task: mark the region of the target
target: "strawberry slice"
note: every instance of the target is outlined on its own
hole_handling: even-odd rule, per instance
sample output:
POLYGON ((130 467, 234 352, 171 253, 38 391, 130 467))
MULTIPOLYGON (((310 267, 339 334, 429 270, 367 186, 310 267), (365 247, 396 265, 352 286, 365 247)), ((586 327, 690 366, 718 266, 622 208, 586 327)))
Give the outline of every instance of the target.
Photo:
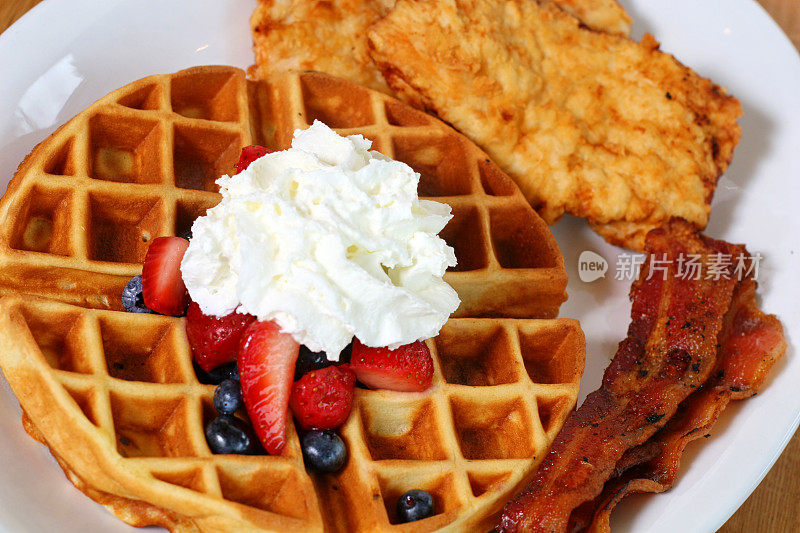
POLYGON ((186 331, 188 340, 191 347, 194 359, 201 368, 207 372, 232 361, 236 360, 241 337, 246 328, 255 320, 255 316, 248 314, 232 313, 222 317, 204 314, 196 302, 191 302, 186 312, 186 331))
POLYGON ((355 374, 345 365, 340 366, 330 366, 309 372, 291 386, 290 407, 295 417, 304 429, 334 429, 342 425, 347 419, 352 409, 353 398, 355 383, 355 374))
POLYGON ((255 160, 273 151, 259 145, 250 145, 242 148, 239 161, 234 165, 238 173, 246 169, 255 160))
POLYGON ((268 453, 274 455, 280 454, 286 442, 286 425, 289 399, 295 365, 299 351, 299 345, 290 334, 282 333, 278 325, 272 321, 256 321, 249 325, 242 336, 238 356, 239 373, 244 403, 257 435, 268 453))
POLYGON ((393 350, 386 348, 374 348, 363 345, 358 339, 354 339, 350 368, 354 371, 359 381, 371 388, 377 388, 407 392, 422 392, 431 386, 433 374, 433 361, 429 350, 426 344, 420 341, 405 345, 393 350))
POLYGON ((189 240, 179 237, 167 236, 154 239, 148 249, 143 266, 142 273, 143 294, 145 305, 153 311, 166 315, 179 316, 183 314, 188 303, 189 299, 180 271, 180 263, 189 244, 189 240))

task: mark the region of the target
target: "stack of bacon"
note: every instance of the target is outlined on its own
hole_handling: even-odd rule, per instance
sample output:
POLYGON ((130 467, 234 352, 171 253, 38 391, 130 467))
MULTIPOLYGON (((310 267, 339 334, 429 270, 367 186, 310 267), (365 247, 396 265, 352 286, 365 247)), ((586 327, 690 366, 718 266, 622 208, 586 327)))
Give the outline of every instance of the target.
POLYGON ((663 492, 671 487, 675 481, 682 452, 688 443, 706 435, 730 400, 747 398, 756 394, 770 368, 784 353, 786 345, 780 321, 756 308, 754 272, 735 268, 736 262, 721 263, 718 258, 748 258, 745 247, 707 238, 682 220, 673 220, 664 228, 653 230, 647 235, 646 250, 649 256, 631 290, 632 320, 628 332, 603 377, 602 385, 570 416, 537 473, 524 492, 505 507, 496 531, 513 532, 610 531, 609 517, 616 504, 630 493, 663 492), (686 275, 684 258, 700 255, 700 275, 686 275))

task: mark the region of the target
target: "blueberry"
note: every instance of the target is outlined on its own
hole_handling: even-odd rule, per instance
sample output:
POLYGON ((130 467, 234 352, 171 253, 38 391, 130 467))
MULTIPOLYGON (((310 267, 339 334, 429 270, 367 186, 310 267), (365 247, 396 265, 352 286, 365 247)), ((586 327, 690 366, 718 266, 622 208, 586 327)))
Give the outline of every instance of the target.
POLYGON ((232 362, 221 366, 214 369, 209 372, 204 371, 203 369, 193 362, 195 372, 199 381, 204 384, 219 385, 223 380, 230 379, 237 381, 239 380, 238 367, 236 362, 232 362))
POLYGON ((352 342, 340 352, 339 361, 330 361, 324 352, 312 352, 305 346, 301 345, 295 368, 295 373, 294 380, 297 381, 304 375, 309 372, 330 366, 344 364, 350 362, 352 351, 352 342))
POLYGON ((211 371, 214 375, 218 375, 223 379, 230 379, 238 382, 240 380, 239 376, 238 367, 238 361, 234 361, 223 365, 211 371))
POLYGON ((222 414, 209 422, 205 429, 205 434, 208 445, 213 454, 252 454, 256 449, 257 443, 257 439, 251 427, 244 421, 231 415, 222 414))
POLYGON ((242 404, 242 394, 239 382, 231 379, 226 379, 217 386, 214 395, 214 406, 219 413, 226 414, 232 414, 240 408, 242 404))
POLYGON ((336 432, 329 430, 312 430, 305 434, 302 439, 302 453, 307 466, 312 471, 318 473, 334 473, 340 471, 344 466, 347 461, 348 454, 346 446, 343 440, 336 432))
POLYGON ((426 491, 418 489, 412 489, 403 494, 398 500, 396 508, 398 518, 402 523, 415 521, 430 517, 434 514, 434 503, 431 494, 426 491))
POLYGON ((123 305, 127 312, 140 313, 156 313, 145 306, 143 295, 142 275, 140 275, 132 277, 123 290, 121 298, 123 305))
POLYGON ((191 241, 193 237, 192 229, 191 228, 186 231, 182 233, 182 234, 178 236, 187 240, 191 241))
POLYGON ((349 363, 351 360, 353 346, 352 342, 344 348, 340 354, 338 364, 342 364, 349 363))
POLYGON ((306 347, 301 345, 297 361, 295 367, 295 381, 299 380, 304 375, 309 372, 333 365, 333 363, 327 359, 325 352, 312 352, 306 347))

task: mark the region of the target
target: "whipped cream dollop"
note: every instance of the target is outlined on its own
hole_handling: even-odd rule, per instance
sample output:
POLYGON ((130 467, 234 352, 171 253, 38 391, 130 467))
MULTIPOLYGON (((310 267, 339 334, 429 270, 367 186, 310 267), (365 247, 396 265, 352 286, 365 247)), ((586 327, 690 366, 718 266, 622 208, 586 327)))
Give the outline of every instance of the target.
POLYGON ((193 236, 180 267, 190 296, 206 314, 222 316, 234 311, 253 314, 261 320, 274 320, 300 343, 335 360, 355 335, 365 345, 391 348, 435 336, 460 302, 455 290, 441 279, 447 267, 456 265, 455 252, 437 235, 452 217, 449 205, 417 198, 419 175, 412 168, 370 149, 372 142, 359 135, 341 136, 317 120, 308 129, 295 131, 290 149, 265 155, 251 163, 242 173, 217 180, 223 200, 192 224, 193 236))

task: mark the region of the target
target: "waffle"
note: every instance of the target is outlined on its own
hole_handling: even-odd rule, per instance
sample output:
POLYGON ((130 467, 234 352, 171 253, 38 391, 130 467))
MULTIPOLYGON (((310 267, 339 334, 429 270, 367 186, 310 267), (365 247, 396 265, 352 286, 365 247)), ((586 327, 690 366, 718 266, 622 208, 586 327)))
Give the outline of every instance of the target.
POLYGON ((48 446, 74 485, 132 525, 161 525, 175 531, 259 530, 276 531, 411 531, 488 529, 501 506, 530 476, 575 404, 584 358, 584 338, 576 320, 553 319, 565 297, 566 278, 562 258, 551 234, 510 180, 478 148, 444 124, 385 95, 318 73, 288 73, 266 81, 247 81, 242 70, 226 67, 199 67, 169 75, 148 77, 111 93, 74 118, 36 148, 21 165, 0 205, 0 366, 22 406, 25 426, 30 434, 48 446), (213 416, 213 386, 199 384, 193 370, 182 318, 121 312, 120 293, 128 279, 139 272, 150 239, 188 231, 193 220, 219 201, 214 179, 231 170, 242 146, 257 142, 275 150, 288 147, 294 129, 305 127, 317 118, 344 134, 360 133, 373 140, 377 150, 409 164, 421 173, 420 195, 451 204, 455 217, 441 235, 454 247, 460 265, 445 276, 463 302, 436 338, 428 341, 436 366, 433 387, 423 393, 357 390, 353 413, 341 431, 351 455, 345 470, 334 476, 310 476, 304 468, 297 432, 290 420, 286 451, 280 457, 211 455, 202 428, 213 416), (393 509, 400 494, 415 487, 432 493, 437 515, 419 522, 399 525, 393 509))
POLYGON ((0 270, 0 294, 15 292, 51 298, 87 307, 123 310, 119 295, 131 276, 138 274, 151 238, 184 233, 194 220, 220 201, 214 181, 222 174, 232 171, 242 146, 255 143, 277 150, 289 148, 293 132, 319 119, 343 134, 360 133, 374 141, 374 148, 411 166, 421 173, 420 195, 451 204, 455 216, 441 234, 455 249, 459 265, 444 278, 458 291, 462 303, 454 316, 554 317, 565 298, 566 278, 562 257, 551 234, 506 175, 464 137, 430 117, 384 95, 320 73, 294 73, 266 82, 246 82, 243 71, 226 67, 207 67, 143 79, 108 95, 59 129, 23 161, 0 206, 0 270))

